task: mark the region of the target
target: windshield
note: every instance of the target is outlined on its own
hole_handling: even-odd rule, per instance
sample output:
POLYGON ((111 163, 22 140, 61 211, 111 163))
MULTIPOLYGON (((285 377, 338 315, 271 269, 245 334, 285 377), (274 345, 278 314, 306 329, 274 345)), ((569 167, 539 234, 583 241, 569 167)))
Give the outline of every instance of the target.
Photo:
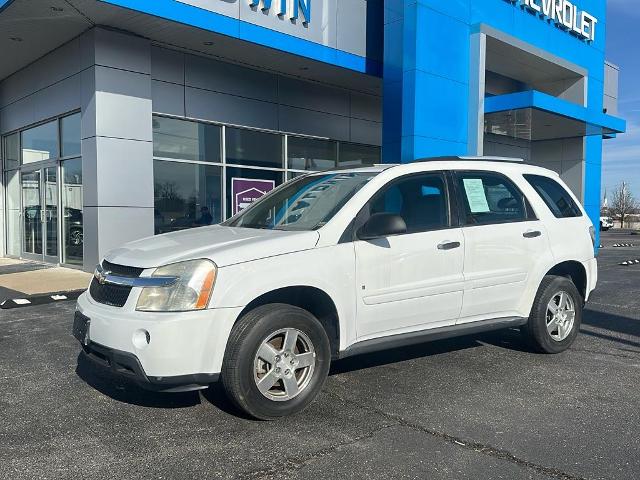
POLYGON ((331 173, 309 175, 290 182, 252 205, 244 211, 227 221, 224 225, 236 227, 283 230, 314 230, 323 226, 372 178, 377 174, 373 172, 352 172, 346 173, 335 172, 331 173))

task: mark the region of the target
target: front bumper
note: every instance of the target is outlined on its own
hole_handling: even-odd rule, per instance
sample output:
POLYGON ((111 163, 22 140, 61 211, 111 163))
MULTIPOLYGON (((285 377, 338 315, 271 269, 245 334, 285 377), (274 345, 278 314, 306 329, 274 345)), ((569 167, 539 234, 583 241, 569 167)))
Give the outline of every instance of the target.
POLYGON ((216 380, 221 370, 228 336, 242 308, 213 309, 191 312, 159 313, 139 312, 127 305, 122 308, 107 306, 93 301, 88 293, 84 293, 77 301, 77 314, 89 318, 90 324, 85 334, 74 332, 89 359, 96 361, 122 375, 129 376, 142 385, 150 387, 159 386, 161 390, 169 390, 181 385, 206 385, 216 380), (147 333, 147 342, 139 342, 141 332, 147 333))
POLYGON ((83 345, 83 355, 93 363, 103 368, 108 369, 114 374, 133 381, 145 389, 161 392, 182 392, 202 389, 213 383, 217 382, 220 374, 198 374, 167 377, 159 377, 147 376, 138 358, 133 354, 109 348, 90 341, 88 345, 83 345))

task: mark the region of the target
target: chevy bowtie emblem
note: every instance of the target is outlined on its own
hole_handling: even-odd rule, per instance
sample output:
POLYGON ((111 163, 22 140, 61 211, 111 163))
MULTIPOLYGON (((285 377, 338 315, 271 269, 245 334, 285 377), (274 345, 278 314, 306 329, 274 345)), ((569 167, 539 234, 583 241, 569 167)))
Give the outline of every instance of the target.
POLYGON ((94 276, 100 285, 104 285, 106 282, 106 277, 112 272, 106 271, 96 271, 94 275, 94 276))

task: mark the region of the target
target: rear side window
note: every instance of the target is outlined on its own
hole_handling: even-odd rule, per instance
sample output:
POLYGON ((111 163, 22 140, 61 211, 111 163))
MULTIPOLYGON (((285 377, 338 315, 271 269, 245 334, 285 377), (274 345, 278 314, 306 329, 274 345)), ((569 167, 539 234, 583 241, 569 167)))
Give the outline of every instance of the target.
POLYGON ((526 221, 532 217, 531 210, 525 197, 515 184, 503 175, 490 172, 460 172, 456 174, 458 181, 458 189, 461 198, 465 221, 466 225, 480 225, 526 221))
POLYGON ((548 177, 536 175, 525 174, 524 177, 537 192, 556 218, 562 218, 581 217, 583 213, 567 191, 556 181, 548 177))

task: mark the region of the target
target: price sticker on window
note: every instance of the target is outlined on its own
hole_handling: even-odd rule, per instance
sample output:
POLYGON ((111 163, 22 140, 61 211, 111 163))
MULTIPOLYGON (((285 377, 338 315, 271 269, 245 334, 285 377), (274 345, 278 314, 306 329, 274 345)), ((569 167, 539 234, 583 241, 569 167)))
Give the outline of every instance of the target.
POLYGON ((486 193, 482 179, 471 179, 465 178, 463 181, 464 187, 471 213, 487 213, 491 211, 487 200, 486 193))

